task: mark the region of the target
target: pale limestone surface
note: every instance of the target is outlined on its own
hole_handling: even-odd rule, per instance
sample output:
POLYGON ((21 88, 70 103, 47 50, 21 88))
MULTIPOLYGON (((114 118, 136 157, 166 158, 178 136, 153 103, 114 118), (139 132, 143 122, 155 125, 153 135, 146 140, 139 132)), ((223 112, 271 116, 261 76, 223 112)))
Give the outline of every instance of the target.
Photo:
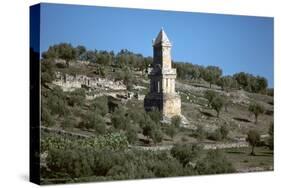
POLYGON ((153 44, 153 67, 149 74, 150 82, 150 90, 149 94, 145 96, 144 102, 144 106, 147 111, 151 110, 154 108, 158 108, 162 112, 164 117, 170 118, 177 115, 181 117, 181 101, 180 96, 176 93, 175 89, 176 69, 172 68, 171 57, 171 48, 172 46, 166 34, 162 28, 153 44))

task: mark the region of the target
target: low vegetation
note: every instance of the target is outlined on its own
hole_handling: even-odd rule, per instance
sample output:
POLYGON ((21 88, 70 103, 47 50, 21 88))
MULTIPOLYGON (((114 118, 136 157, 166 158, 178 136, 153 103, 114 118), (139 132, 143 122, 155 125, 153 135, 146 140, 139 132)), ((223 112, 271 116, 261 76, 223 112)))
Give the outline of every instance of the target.
POLYGON ((90 77, 105 78, 116 81, 121 81, 126 87, 127 91, 145 95, 148 90, 148 81, 147 72, 152 62, 152 58, 143 56, 124 49, 117 53, 99 50, 89 50, 82 46, 74 47, 70 44, 62 43, 50 47, 47 51, 42 54, 41 65, 41 98, 42 106, 41 115, 42 131, 41 150, 42 162, 41 166, 42 182, 46 184, 53 183, 131 179, 226 173, 232 173, 244 168, 249 168, 253 165, 258 166, 254 157, 265 154, 263 167, 268 167, 273 164, 272 160, 274 144, 273 123, 268 124, 270 118, 273 122, 273 89, 268 89, 266 78, 241 72, 230 76, 224 76, 220 67, 210 66, 205 67, 189 63, 173 62, 173 67, 177 68, 178 83, 187 83, 187 90, 185 86, 179 89, 182 100, 182 114, 186 117, 188 122, 187 126, 194 124, 195 128, 183 127, 184 119, 180 116, 174 116, 168 121, 162 121, 162 115, 157 108, 149 112, 144 111, 143 102, 135 98, 115 100, 112 96, 98 95, 90 99, 88 98, 98 92, 84 87, 70 91, 63 91, 60 86, 53 84, 56 72, 73 75, 86 75, 90 77), (232 149, 204 149, 204 144, 216 144, 233 143, 237 136, 245 138, 251 147, 232 149), (157 148, 168 146, 173 147, 162 151, 157 148), (144 90, 137 90, 134 86, 144 86, 144 90), (249 114, 255 115, 255 121, 251 121, 249 114), (261 135, 268 133, 268 137, 263 140, 261 135), (150 150, 138 149, 142 147, 153 148, 150 150), (242 155, 243 161, 239 160, 242 155))

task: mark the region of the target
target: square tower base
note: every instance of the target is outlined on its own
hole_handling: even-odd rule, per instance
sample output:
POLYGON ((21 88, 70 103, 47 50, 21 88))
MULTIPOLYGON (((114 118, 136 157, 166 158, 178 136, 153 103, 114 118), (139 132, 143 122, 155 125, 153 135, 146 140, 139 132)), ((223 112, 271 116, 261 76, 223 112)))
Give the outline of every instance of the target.
POLYGON ((147 95, 146 96, 144 100, 144 107, 146 111, 150 111, 156 108, 163 113, 163 116, 170 118, 171 118, 176 115, 181 116, 181 100, 179 95, 175 93, 176 94, 164 94, 166 93, 160 94, 153 94, 151 93, 147 95))

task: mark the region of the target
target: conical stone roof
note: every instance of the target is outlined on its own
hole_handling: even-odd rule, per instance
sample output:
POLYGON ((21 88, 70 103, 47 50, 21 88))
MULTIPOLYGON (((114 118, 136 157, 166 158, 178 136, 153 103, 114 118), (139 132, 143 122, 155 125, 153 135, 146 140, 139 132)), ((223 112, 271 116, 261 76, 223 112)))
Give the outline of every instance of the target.
POLYGON ((162 27, 156 39, 153 44, 153 46, 161 45, 164 46, 171 46, 171 44, 163 28, 162 27))

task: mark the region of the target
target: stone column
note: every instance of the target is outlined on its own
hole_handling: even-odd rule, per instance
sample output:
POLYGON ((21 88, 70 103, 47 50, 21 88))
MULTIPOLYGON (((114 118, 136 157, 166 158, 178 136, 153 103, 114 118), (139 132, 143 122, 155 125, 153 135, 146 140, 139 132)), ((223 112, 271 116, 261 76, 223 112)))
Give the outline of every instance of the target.
POLYGON ((172 82, 171 93, 174 93, 175 91, 175 79, 172 79, 172 82))
POLYGON ((166 79, 164 78, 162 78, 162 92, 165 93, 166 93, 166 79))

